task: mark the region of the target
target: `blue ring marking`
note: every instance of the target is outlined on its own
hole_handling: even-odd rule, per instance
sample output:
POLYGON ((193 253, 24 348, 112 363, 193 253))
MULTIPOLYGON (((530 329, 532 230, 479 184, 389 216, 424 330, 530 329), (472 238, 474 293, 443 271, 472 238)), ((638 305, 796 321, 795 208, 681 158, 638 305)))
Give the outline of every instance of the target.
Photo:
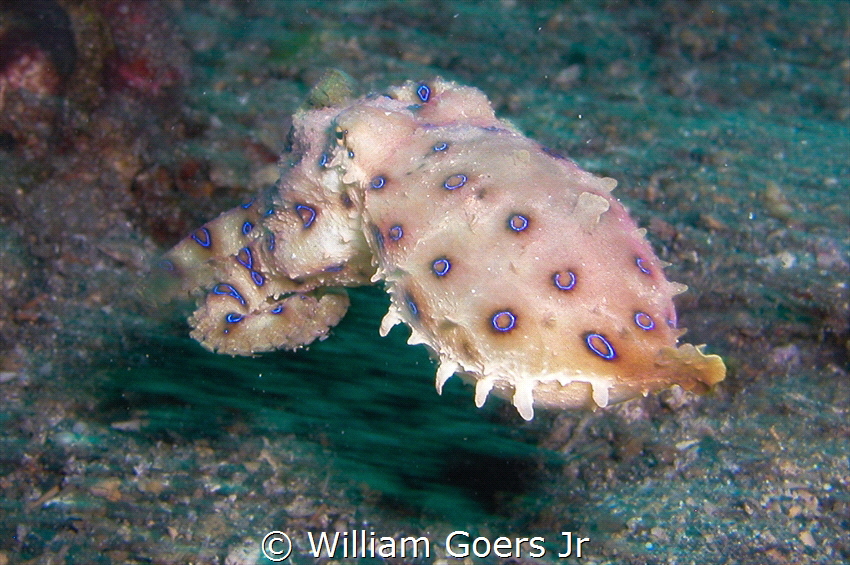
POLYGON ((268 249, 271 253, 275 250, 276 244, 276 238, 274 233, 272 232, 271 231, 268 235, 268 249))
POLYGON ((264 275, 257 271, 251 270, 251 277, 256 286, 263 286, 265 282, 264 275))
POLYGON ((277 315, 282 313, 284 309, 284 305, 282 304, 278 304, 272 309, 270 311, 271 314, 277 315))
POLYGON ((205 248, 211 247, 211 236, 209 230, 205 227, 203 227, 198 229, 192 233, 191 238, 200 245, 205 248), (198 235, 200 232, 201 236, 198 235))
POLYGON ((433 150, 438 152, 443 151, 445 151, 449 146, 447 142, 439 142, 433 146, 433 150))
POLYGON ((412 315, 417 318, 419 317, 419 309, 416 303, 413 298, 409 295, 405 295, 405 301, 408 308, 412 315))
POLYGON ((176 266, 171 260, 167 259, 162 259, 159 263, 159 267, 169 272, 176 272, 176 266))
POLYGON ((309 206, 302 204, 297 204, 294 209, 301 219, 303 223, 303 227, 306 229, 311 227, 316 217, 316 213, 315 209, 309 206), (306 216, 301 213, 306 211, 306 216))
POLYGON ((274 208, 272 207, 271 207, 265 212, 265 216, 271 216, 274 212, 274 208))
POLYGON ((355 154, 353 151, 354 150, 349 150, 347 154, 349 158, 354 158, 355 154))
POLYGON ((343 270, 344 268, 344 264, 340 264, 336 265, 332 265, 328 267, 327 267, 322 271, 327 272, 339 272, 343 270))
POLYGON ((225 295, 233 297, 243 305, 247 304, 245 300, 239 292, 232 285, 225 283, 219 283, 212 288, 212 293, 218 295, 225 295))
POLYGON ((540 146, 541 150, 548 155, 557 159, 564 160, 569 160, 565 156, 557 151, 545 146, 540 146))
POLYGON ((640 311, 635 313, 634 318, 635 324, 639 327, 644 330, 651 330, 655 327, 655 323, 651 316, 644 312, 640 311))
POLYGON ((251 270, 253 267, 253 256, 251 250, 247 247, 243 247, 235 256, 237 262, 247 269, 251 270), (245 258, 241 257, 244 253, 245 258))
POLYGON ((380 250, 384 250, 385 246, 385 242, 384 237, 379 228, 373 225, 372 228, 372 232, 376 242, 380 250))
POLYGON ((523 231, 527 228, 529 224, 529 220, 524 216, 520 214, 513 214, 508 220, 508 227, 515 232, 519 232, 523 231))
POLYGON ((323 152, 318 163, 320 167, 325 167, 329 161, 329 157, 327 153, 323 152))
POLYGON ((255 198, 253 198, 241 206, 243 209, 247 209, 251 207, 255 201, 255 198))
POLYGON ((239 322, 245 317, 241 314, 232 312, 225 315, 225 320, 227 323, 234 324, 239 322))
POLYGON ((561 283, 561 277, 562 273, 558 272, 554 273, 553 278, 553 282, 556 288, 560 290, 567 291, 572 290, 575 286, 577 282, 577 278, 574 272, 570 271, 567 271, 567 276, 568 274, 570 281, 566 284, 561 283))
POLYGON ((371 188, 377 190, 383 188, 386 183, 385 177, 381 176, 375 176, 371 181, 371 188))
POLYGON ((636 257, 635 260, 636 265, 637 265, 641 272, 648 275, 651 274, 651 270, 650 270, 646 267, 643 265, 644 261, 644 259, 640 257, 636 257))
POLYGON ((251 222, 247 221, 243 223, 241 230, 243 234, 243 235, 247 235, 252 231, 254 226, 251 222))
POLYGON ((403 227, 397 224, 390 227, 388 231, 389 236, 392 241, 398 241, 404 236, 403 227))
POLYGON ((416 93, 419 98, 422 102, 427 102, 430 98, 431 90, 426 84, 422 83, 417 87, 416 93))
POLYGON ((450 261, 446 258, 440 258, 433 261, 432 266, 432 272, 436 275, 440 277, 444 276, 450 271, 451 267, 450 261))
POLYGON ((517 318, 512 312, 508 310, 500 311, 494 314, 491 320, 491 324, 496 331, 503 332, 508 332, 515 328, 516 324, 517 318))
POLYGON ((598 333, 590 333, 586 335, 585 340, 587 346, 591 351, 605 360, 612 360, 616 358, 616 353, 610 342, 602 335, 598 333), (601 347, 596 343, 601 341, 601 347))
POLYGON ((464 186, 469 178, 463 174, 456 174, 449 177, 445 180, 443 185, 445 189, 450 190, 455 190, 464 186), (452 179, 457 179, 453 182, 450 182, 454 180, 452 179))

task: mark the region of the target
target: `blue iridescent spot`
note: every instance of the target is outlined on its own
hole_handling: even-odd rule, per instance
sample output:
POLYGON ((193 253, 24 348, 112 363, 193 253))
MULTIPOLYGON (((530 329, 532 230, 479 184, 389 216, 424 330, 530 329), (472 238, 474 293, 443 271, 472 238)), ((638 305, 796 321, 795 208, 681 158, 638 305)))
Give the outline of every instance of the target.
POLYGON ((508 332, 515 328, 517 320, 516 316, 510 310, 503 310, 505 311, 500 311, 494 314, 491 320, 492 327, 500 332, 508 332))
POLYGON ((451 270, 451 265, 450 261, 446 258, 442 258, 435 260, 432 264, 432 270, 434 274, 440 277, 444 276, 451 270))
POLYGON ((254 226, 251 222, 247 221, 243 223, 241 230, 243 234, 243 235, 247 235, 252 231, 254 226))
POLYGON ((252 270, 250 274, 253 281, 257 286, 263 286, 265 281, 265 279, 263 275, 257 271, 252 270))
POLYGON ((345 265, 341 264, 337 264, 339 265, 334 265, 326 267, 323 272, 339 272, 343 270, 345 265))
POLYGON ((272 253, 275 249, 276 245, 276 241, 275 234, 271 231, 268 235, 268 250, 272 253))
POLYGON ((283 304, 279 304, 270 310, 271 315, 272 314, 273 314, 277 315, 282 313, 284 309, 284 305, 283 304))
POLYGON ((571 271, 567 271, 565 276, 560 271, 553 274, 553 282, 556 288, 560 290, 567 291, 571 290, 575 287, 577 280, 575 273, 571 271))
POLYGON ((585 336, 585 341, 588 348, 595 354, 606 360, 612 360, 616 358, 616 353, 610 342, 602 335, 598 333, 590 333, 585 336))
POLYGON ((316 217, 316 213, 315 209, 309 206, 302 204, 297 204, 295 207, 295 211, 297 212, 303 223, 303 226, 305 229, 311 227, 316 217))
POLYGON ((423 83, 418 86, 416 93, 417 95, 422 102, 426 102, 430 99, 431 89, 425 84, 423 83))
POLYGON ((466 175, 462 174, 456 174, 447 178, 443 185, 445 189, 450 190, 455 190, 465 185, 468 179, 466 175))
POLYGON ((409 310, 414 317, 419 317, 419 309, 414 299, 409 295, 405 295, 405 301, 407 306, 409 310))
POLYGON ((508 227, 515 232, 519 232, 523 231, 527 228, 529 224, 529 220, 525 216, 518 214, 513 214, 508 220, 508 227))
POLYGON ((380 250, 383 250, 385 246, 384 236, 383 235, 378 227, 373 225, 372 228, 372 233, 378 246, 380 250))
POLYGON ((239 301, 241 305, 246 305, 246 301, 238 291, 232 285, 225 283, 219 283, 212 288, 212 293, 218 295, 225 295, 230 296, 239 301))
POLYGON ((392 241, 397 241, 401 239, 404 234, 402 225, 394 225, 389 228, 388 232, 389 236, 392 241))
POLYGON ((159 264, 160 268, 161 268, 169 272, 174 272, 176 271, 176 267, 174 263, 170 260, 166 259, 162 259, 159 264))
POLYGON ((319 161, 319 166, 321 167, 325 167, 329 161, 329 157, 327 153, 322 153, 322 154, 319 161))
POLYGON ((644 330, 650 330, 655 327, 655 323, 651 316, 643 312, 635 312, 634 319, 637 326, 644 330))
POLYGON ((651 270, 644 266, 644 259, 640 257, 636 257, 635 260, 636 265, 637 265, 641 272, 648 275, 651 274, 651 270))
POLYGON ((355 154, 352 150, 349 150, 347 154, 349 158, 354 158, 355 154))
POLYGON ((543 146, 541 146, 542 151, 547 154, 555 158, 563 160, 566 160, 566 157, 562 154, 550 148, 543 146))
POLYGON ((265 211, 265 216, 270 216, 274 213, 274 209, 275 208, 271 207, 265 211))
POLYGON ((209 231, 206 227, 202 227, 192 233, 191 238, 200 245, 205 248, 210 247, 211 243, 211 236, 209 231))
POLYGON ((377 190, 383 188, 386 182, 385 177, 381 176, 377 176, 372 179, 371 184, 371 188, 377 190))
POLYGON ((445 151, 449 146, 447 142, 439 142, 433 146, 433 150, 436 151, 440 152, 441 151, 445 151))
POLYGON ((249 247, 244 247, 235 255, 236 261, 249 270, 253 268, 253 256, 251 251, 249 247))
POLYGON ((255 200, 256 199, 251 199, 251 200, 240 206, 244 209, 247 209, 251 207, 253 204, 255 200))
POLYGON ((241 314, 232 312, 225 315, 225 321, 228 323, 234 324, 239 322, 245 317, 241 314))

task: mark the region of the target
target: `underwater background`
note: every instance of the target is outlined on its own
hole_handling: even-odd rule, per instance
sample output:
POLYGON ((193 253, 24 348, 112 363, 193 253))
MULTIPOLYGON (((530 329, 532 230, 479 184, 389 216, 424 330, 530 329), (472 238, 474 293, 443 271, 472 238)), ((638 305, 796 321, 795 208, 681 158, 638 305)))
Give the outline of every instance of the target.
POLYGON ((850 3, 841 1, 587 1, 226 1, 41 0, 4 2, 0 8, 0 540, 0 564, 270 564, 260 551, 264 535, 276 530, 290 534, 295 545, 287 563, 355 563, 824 564, 850 561, 850 64, 850 3), (383 339, 377 330, 389 300, 380 287, 353 289, 351 310, 329 338, 300 351, 239 358, 210 354, 188 337, 189 304, 162 300, 151 281, 157 257, 192 229, 273 183, 294 112, 328 67, 351 74, 364 95, 404 82, 440 76, 484 90, 497 111, 533 139, 575 160, 582 168, 620 181, 615 193, 649 235, 671 278, 691 287, 676 302, 687 339, 725 357, 728 378, 704 397, 676 389, 591 413, 542 411, 525 423, 510 405, 495 398, 475 409, 472 388, 453 378, 437 396, 433 364, 424 348, 406 346, 408 330, 399 326, 383 339), (355 531, 391 537, 424 536, 432 541, 429 558, 311 557, 305 532, 355 531), (544 537, 546 555, 451 557, 444 538, 456 529, 489 539, 544 537), (561 531, 587 538, 582 556, 556 557, 565 548, 561 531))

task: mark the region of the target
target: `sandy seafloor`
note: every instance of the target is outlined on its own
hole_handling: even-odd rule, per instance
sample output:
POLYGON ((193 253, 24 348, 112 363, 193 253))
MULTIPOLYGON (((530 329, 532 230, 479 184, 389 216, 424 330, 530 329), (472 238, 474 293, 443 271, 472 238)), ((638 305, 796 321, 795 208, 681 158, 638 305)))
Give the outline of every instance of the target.
MULTIPOLYGON (((290 533, 296 545, 287 563, 339 563, 836 564, 850 561, 850 384, 848 376, 848 287, 850 233, 850 2, 436 2, 115 2, 43 2, 68 12, 77 47, 75 71, 48 102, 6 88, 0 161, 0 564, 266 564, 258 546, 267 531, 290 533), (453 379, 438 397, 433 384, 435 367, 424 348, 406 346, 407 330, 398 326, 383 340, 376 331, 389 300, 379 287, 353 290, 351 311, 328 339, 305 350, 242 358, 212 355, 187 337, 188 304, 162 303, 144 289, 156 256, 190 230, 272 181, 275 159, 286 143, 290 116, 328 66, 343 70, 359 81, 362 94, 437 75, 478 87, 490 96, 498 113, 544 145, 569 156, 588 170, 620 180, 616 193, 649 234, 671 277, 691 287, 677 302, 688 340, 724 357, 730 373, 714 391, 701 397, 675 390, 592 413, 540 413, 528 424, 498 398, 476 410, 470 388, 453 379), (313 559, 305 533, 362 530, 381 536, 426 536, 431 542, 430 558, 313 559), (446 555, 445 536, 456 529, 487 538, 545 537, 545 557, 453 559, 446 555), (564 530, 588 538, 581 557, 557 558, 564 530)), ((5 6, 0 33, 14 29, 15 7, 5 6)), ((59 47, 34 41, 48 56, 67 63, 59 47)))

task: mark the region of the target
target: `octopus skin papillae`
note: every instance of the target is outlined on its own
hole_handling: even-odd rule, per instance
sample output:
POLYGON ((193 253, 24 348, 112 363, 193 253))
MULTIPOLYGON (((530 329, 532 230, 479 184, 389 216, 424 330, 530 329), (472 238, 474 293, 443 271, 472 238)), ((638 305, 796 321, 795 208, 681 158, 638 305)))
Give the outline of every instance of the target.
POLYGON ((409 344, 425 344, 437 361, 437 391, 454 373, 475 385, 475 404, 481 407, 491 392, 510 401, 526 421, 532 419, 535 408, 601 407, 675 385, 701 392, 726 377, 721 357, 703 354, 703 347, 676 343, 684 330, 678 329, 673 297, 687 288, 664 277, 663 264, 620 202, 610 194, 617 181, 596 176, 545 149, 496 116, 482 91, 440 79, 407 83, 384 94, 355 99, 334 93, 334 75, 315 88, 312 102, 293 116, 292 149, 281 157, 281 178, 273 189, 199 227, 167 254, 164 264, 184 291, 198 295, 198 308, 190 318, 191 335, 210 351, 245 356, 278 349, 295 349, 325 337, 350 305, 344 288, 381 282, 392 300, 380 330, 383 336, 399 321, 410 326, 409 344))

